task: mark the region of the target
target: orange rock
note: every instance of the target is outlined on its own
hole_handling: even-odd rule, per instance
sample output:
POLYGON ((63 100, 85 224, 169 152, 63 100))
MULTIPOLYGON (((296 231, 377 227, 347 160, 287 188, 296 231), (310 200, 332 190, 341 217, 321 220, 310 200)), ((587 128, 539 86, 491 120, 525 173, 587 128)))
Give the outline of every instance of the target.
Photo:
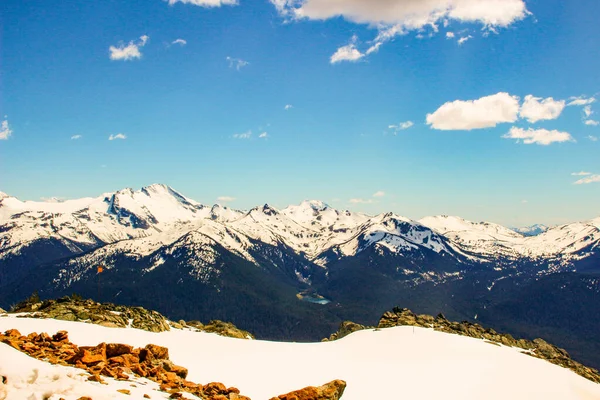
POLYGON ((106 357, 110 358, 123 355, 125 354, 129 354, 132 352, 133 348, 132 346, 124 344, 112 343, 110 343, 106 345, 106 357))
POLYGON ((105 383, 103 379, 98 375, 96 374, 97 375, 92 375, 86 380, 100 383, 105 383))
POLYGON ((59 331, 54 335, 52 336, 52 340, 56 342, 59 342, 68 341, 68 332, 66 331, 59 331))
POLYGON ((224 384, 216 382, 211 382, 213 383, 207 383, 209 384, 203 386, 203 389, 202 389, 205 394, 209 396, 213 396, 219 394, 226 394, 228 393, 227 389, 224 384))
POLYGON ((308 387, 272 398, 271 400, 339 400, 343 393, 346 387, 346 382, 341 380, 335 380, 319 387, 308 387))
POLYGON ((181 378, 185 379, 187 377, 188 373, 188 369, 177 365, 172 365, 168 368, 170 368, 170 372, 172 372, 174 373, 181 378))
POLYGON ((161 360, 167 360, 169 359, 168 348, 152 344, 149 344, 144 348, 150 352, 151 352, 154 357, 155 358, 161 360))
POLYGON ((118 389, 117 392, 119 392, 123 394, 130 395, 131 391, 130 393, 130 390, 126 389, 118 389))
POLYGON ((20 332, 18 330, 14 329, 9 329, 11 330, 7 330, 4 334, 4 336, 6 336, 10 338, 20 338, 21 336, 20 332))

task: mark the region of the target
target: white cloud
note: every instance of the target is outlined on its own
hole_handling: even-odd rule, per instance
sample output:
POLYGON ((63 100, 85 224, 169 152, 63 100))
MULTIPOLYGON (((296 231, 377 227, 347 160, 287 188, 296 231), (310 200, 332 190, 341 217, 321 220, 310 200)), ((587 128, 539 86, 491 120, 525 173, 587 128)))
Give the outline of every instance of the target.
POLYGON ((555 130, 535 129, 530 128, 526 130, 518 127, 512 127, 508 133, 502 136, 503 138, 510 139, 517 139, 517 141, 523 140, 523 144, 529 144, 548 145, 555 143, 574 141, 573 137, 568 133, 555 130))
POLYGON ((586 105, 583 109, 584 120, 590 117, 593 113, 591 105, 586 105))
POLYGON ((584 106, 589 105, 595 102, 596 101, 595 97, 577 96, 579 97, 571 97, 569 100, 571 101, 566 105, 569 106, 584 106))
POLYGON ((293 108, 293 105, 289 104, 286 104, 284 108, 285 110, 289 110, 293 108))
POLYGON ((372 196, 373 197, 383 197, 385 196, 385 192, 383 191, 379 191, 375 192, 372 196))
POLYGON ((71 140, 77 140, 82 138, 82 135, 78 135, 80 134, 71 136, 71 140))
POLYGON ((179 38, 175 40, 170 44, 173 45, 178 45, 185 46, 187 43, 188 42, 184 39, 179 38))
POLYGON ((7 140, 11 135, 13 131, 10 129, 8 121, 7 116, 4 116, 4 120, 0 123, 0 140, 7 140))
POLYGON ((594 142, 598 141, 598 137, 591 135, 590 135, 586 137, 588 138, 588 139, 594 142))
POLYGON ((451 39, 455 37, 455 36, 454 32, 447 32, 446 34, 446 38, 451 39))
POLYGON ((131 41, 126 45, 123 43, 121 43, 117 46, 109 46, 110 56, 110 60, 126 60, 139 59, 142 55, 140 51, 141 47, 145 46, 150 37, 146 35, 142 35, 137 42, 135 41, 131 41))
POLYGON ((342 0, 270 0, 280 12, 290 12, 297 18, 305 18, 322 20, 340 16, 352 22, 370 24, 384 24, 393 25, 398 24, 414 30, 430 24, 441 22, 446 19, 467 22, 480 23, 486 26, 506 27, 518 20, 523 19, 528 13, 524 0, 342 0))
POLYGON ((575 172, 570 174, 573 176, 587 176, 592 174, 589 172, 583 171, 579 171, 581 172, 575 172))
POLYGON ((237 139, 250 139, 252 135, 252 132, 250 131, 249 131, 242 133, 234 134, 233 137, 237 139))
POLYGON ((230 196, 221 196, 216 199, 220 202, 231 202, 235 200, 235 198, 230 196))
POLYGON ((600 122, 595 120, 593 120, 589 119, 591 120, 586 120, 584 121, 585 125, 592 126, 596 126, 600 125, 600 122))
POLYGON ((394 130, 394 133, 398 133, 399 131, 404 130, 411 128, 415 124, 411 121, 406 121, 395 125, 393 124, 388 126, 388 128, 394 130))
POLYGON ((234 68, 239 71, 244 67, 250 64, 249 62, 244 60, 227 56, 226 59, 228 61, 229 65, 230 68, 234 68))
POLYGON ((467 35, 469 36, 462 37, 457 41, 458 45, 462 45, 463 44, 467 41, 473 38, 471 35, 467 35))
POLYGON ((367 200, 359 198, 353 198, 349 200, 350 203, 355 204, 372 204, 374 201, 371 199, 367 199, 367 200))
POLYGON ((551 97, 544 99, 531 95, 527 95, 525 98, 520 111, 520 117, 527 119, 531 124, 541 120, 552 120, 558 118, 561 114, 565 107, 565 100, 555 100, 551 97))
POLYGON ((333 64, 343 61, 355 62, 359 60, 366 55, 362 53, 356 48, 357 37, 355 34, 348 45, 338 48, 334 54, 330 58, 330 63, 333 64))
POLYGON ((594 183, 600 182, 600 175, 590 175, 590 176, 580 179, 573 183, 577 185, 594 183))
POLYGON ((267 132, 263 132, 257 137, 262 138, 266 138, 268 137, 268 133, 267 132))
POLYGON ((466 101, 458 100, 451 102, 447 102, 431 114, 427 114, 426 121, 433 129, 444 130, 466 130, 479 129, 493 127, 500 123, 516 122, 519 110, 519 98, 516 96, 512 96, 507 93, 501 92, 494 95, 483 97, 479 99, 466 101))
MULTIPOLYGON (((452 21, 463 23, 478 23, 484 26, 484 30, 496 32, 498 27, 507 27, 519 20, 524 19, 529 13, 523 0, 337 0, 269 0, 284 18, 299 20, 303 19, 318 20, 323 20, 340 16, 351 22, 372 26, 378 28, 378 35, 371 43, 365 54, 370 54, 377 51, 381 45, 397 36, 406 34, 412 31, 421 31, 425 28, 430 28, 434 34, 438 31, 438 24, 443 23, 445 27, 452 21)), ((356 47, 348 45, 344 51, 357 59, 361 53, 356 47)))
POLYGON ((209 8, 214 7, 219 7, 223 5, 237 5, 239 4, 237 0, 168 0, 169 5, 173 5, 177 3, 188 4, 209 8))
POLYGON ((109 141, 118 140, 123 140, 127 138, 127 136, 121 133, 119 133, 115 135, 111 134, 109 137, 109 141))

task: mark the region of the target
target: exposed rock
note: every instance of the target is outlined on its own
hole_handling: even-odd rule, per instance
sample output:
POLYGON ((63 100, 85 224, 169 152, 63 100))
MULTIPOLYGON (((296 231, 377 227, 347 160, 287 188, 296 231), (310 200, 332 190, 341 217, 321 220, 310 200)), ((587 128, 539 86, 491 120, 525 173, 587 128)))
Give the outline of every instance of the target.
POLYGON ((319 387, 312 387, 312 386, 272 398, 271 400, 339 400, 343 394, 346 387, 346 382, 342 380, 335 380, 319 387))
POLYGON ((228 337, 244 339, 255 339, 254 335, 247 331, 238 328, 231 323, 225 322, 218 320, 212 320, 207 324, 203 324, 198 321, 189 321, 185 324, 198 330, 211 333, 215 333, 219 335, 228 337))
POLYGON ((22 336, 19 331, 12 329, 0 335, 0 341, 35 358, 55 364, 74 366, 85 370, 91 374, 87 380, 105 384, 103 377, 107 377, 119 380, 129 380, 129 374, 135 374, 159 383, 161 390, 171 393, 188 392, 206 400, 251 400, 247 397, 242 396, 237 388, 228 388, 221 383, 198 384, 185 380, 189 370, 170 361, 168 348, 148 343, 144 348, 134 348, 126 344, 112 343, 101 343, 96 346, 78 346, 68 341, 67 331, 59 331, 51 337, 45 333, 22 336))
POLYGON ((6 314, 6 311, 4 309, 0 308, 0 314, 6 314))
POLYGON ((35 302, 26 301, 14 307, 12 312, 31 313, 26 317, 49 318, 61 320, 87 322, 109 327, 130 327, 155 332, 160 332, 170 330, 168 320, 158 312, 145 309, 141 307, 131 307, 115 305, 110 303, 98 303, 92 300, 85 300, 74 297, 63 297, 59 299, 35 302))
POLYGON ((435 317, 425 315, 417 315, 408 309, 396 307, 391 311, 385 312, 381 318, 378 327, 383 328, 407 325, 428 328, 433 328, 438 331, 472 337, 485 340, 489 343, 493 343, 513 347, 517 347, 526 350, 528 354, 572 370, 578 374, 596 383, 600 383, 600 373, 595 369, 587 367, 571 359, 569 355, 565 350, 546 342, 542 339, 535 339, 531 341, 523 339, 516 339, 509 334, 501 334, 492 329, 487 329, 478 324, 465 321, 459 323, 448 321, 442 313, 435 317))
POLYGON ((333 333, 328 339, 323 339, 323 341, 331 341, 335 340, 340 339, 352 333, 360 330, 369 329, 375 328, 370 326, 366 326, 350 321, 343 321, 340 325, 337 332, 333 333))

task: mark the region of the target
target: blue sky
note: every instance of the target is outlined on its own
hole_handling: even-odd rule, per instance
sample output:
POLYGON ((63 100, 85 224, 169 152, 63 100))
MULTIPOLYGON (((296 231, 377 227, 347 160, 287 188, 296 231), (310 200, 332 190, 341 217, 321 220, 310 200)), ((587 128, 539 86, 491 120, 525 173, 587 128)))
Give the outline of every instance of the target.
POLYGON ((436 214, 458 215, 473 220, 489 220, 507 225, 554 224, 600 216, 600 102, 600 55, 598 51, 600 4, 595 0, 568 2, 557 0, 395 0, 270 0, 170 0, 80 2, 4 0, 0 5, 0 119, 0 190, 22 199, 93 196, 127 187, 138 188, 153 183, 166 183, 195 200, 208 204, 219 202, 242 209, 265 203, 280 207, 307 199, 320 199, 338 208, 374 213, 392 211, 413 218, 436 214))

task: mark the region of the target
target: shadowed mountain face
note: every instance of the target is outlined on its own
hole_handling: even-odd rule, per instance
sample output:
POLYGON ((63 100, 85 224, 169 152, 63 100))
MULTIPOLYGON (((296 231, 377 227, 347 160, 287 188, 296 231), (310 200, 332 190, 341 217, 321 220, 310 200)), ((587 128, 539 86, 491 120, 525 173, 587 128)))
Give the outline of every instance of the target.
POLYGON ((309 201, 280 210, 265 204, 244 212, 220 206, 204 206, 161 184, 135 191, 128 189, 91 198, 50 203, 26 202, 4 195, 0 201, 0 306, 6 308, 37 290, 43 298, 75 293, 98 300, 141 305, 156 309, 174 319, 228 320, 264 339, 317 340, 330 334, 342 319, 373 325, 383 311, 397 305, 432 314, 442 312, 454 319, 485 320, 488 325, 526 336, 544 336, 589 363, 599 367, 597 340, 591 333, 600 331, 600 323, 590 317, 600 305, 597 280, 600 269, 600 219, 552 228, 536 236, 526 236, 496 224, 470 222, 457 217, 437 216, 416 221, 391 213, 372 216, 334 209, 319 201, 309 201), (302 301, 313 298, 331 301, 325 305, 302 301))

